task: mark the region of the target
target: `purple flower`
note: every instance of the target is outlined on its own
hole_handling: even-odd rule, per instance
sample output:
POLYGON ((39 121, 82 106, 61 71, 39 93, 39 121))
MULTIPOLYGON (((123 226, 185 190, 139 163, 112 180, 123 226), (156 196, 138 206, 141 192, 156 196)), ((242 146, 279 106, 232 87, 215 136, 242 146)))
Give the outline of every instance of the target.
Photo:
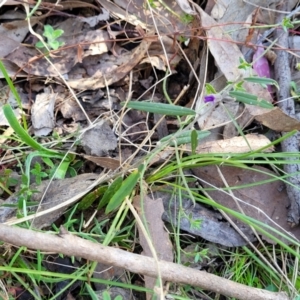
POLYGON ((216 100, 216 96, 212 94, 210 95, 208 95, 204 97, 204 103, 213 102, 216 100))

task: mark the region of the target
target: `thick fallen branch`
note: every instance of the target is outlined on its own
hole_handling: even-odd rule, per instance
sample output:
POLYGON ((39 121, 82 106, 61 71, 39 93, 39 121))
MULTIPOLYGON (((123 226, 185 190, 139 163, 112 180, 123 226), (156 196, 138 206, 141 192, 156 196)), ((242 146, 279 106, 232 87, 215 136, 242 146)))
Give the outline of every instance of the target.
MULTIPOLYGON (((84 258, 91 261, 95 261, 124 268, 131 272, 146 275, 152 277, 157 277, 157 263, 152 258, 128 252, 115 248, 104 246, 75 236, 63 230, 59 236, 34 231, 0 224, 0 240, 18 246, 25 246, 32 249, 61 253, 70 256, 75 256, 84 258)), ((159 261, 159 265, 163 280, 173 282, 195 286, 227 296, 245 300, 287 300, 289 299, 284 292, 276 293, 260 289, 249 287, 205 272, 192 269, 173 263, 163 261, 159 261)))
MULTIPOLYGON (((278 99, 279 100, 278 106, 282 109, 284 113, 292 117, 295 117, 295 110, 294 99, 290 97, 290 90, 291 74, 289 60, 289 54, 287 50, 289 48, 288 37, 289 33, 284 31, 281 27, 275 30, 275 37, 277 37, 277 43, 282 49, 276 51, 277 53, 277 57, 274 68, 275 68, 276 79, 280 87, 278 94, 278 99)), ((290 183, 286 185, 288 195, 291 202, 288 213, 288 222, 293 226, 299 224, 300 216, 300 192, 299 188, 300 180, 300 174, 298 173, 300 169, 300 164, 288 162, 287 164, 284 164, 284 171, 288 174, 295 174, 287 179, 290 183)), ((281 142, 282 152, 290 152, 299 153, 299 141, 297 135, 294 135, 281 142)), ((287 2, 283 2, 281 9, 285 10, 288 4, 287 2)), ((279 15, 278 22, 283 18, 279 15)))

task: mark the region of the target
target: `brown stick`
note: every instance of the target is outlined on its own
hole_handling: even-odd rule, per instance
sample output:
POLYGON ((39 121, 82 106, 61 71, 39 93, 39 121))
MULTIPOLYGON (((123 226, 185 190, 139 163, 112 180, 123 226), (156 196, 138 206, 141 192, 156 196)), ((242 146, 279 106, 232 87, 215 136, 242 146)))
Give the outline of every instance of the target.
MULTIPOLYGON (((61 253, 70 256, 75 256, 84 258, 91 261, 95 261, 124 268, 132 272, 153 277, 157 277, 157 265, 153 258, 131 253, 116 248, 104 246, 75 236, 63 230, 59 236, 34 231, 0 224, 0 240, 18 246, 25 246, 32 249, 61 253)), ((215 275, 185 267, 177 264, 163 261, 159 261, 159 266, 161 270, 162 279, 171 282, 175 282, 195 286, 227 296, 245 300, 289 300, 287 296, 284 292, 277 293, 250 287, 219 277, 215 275)))

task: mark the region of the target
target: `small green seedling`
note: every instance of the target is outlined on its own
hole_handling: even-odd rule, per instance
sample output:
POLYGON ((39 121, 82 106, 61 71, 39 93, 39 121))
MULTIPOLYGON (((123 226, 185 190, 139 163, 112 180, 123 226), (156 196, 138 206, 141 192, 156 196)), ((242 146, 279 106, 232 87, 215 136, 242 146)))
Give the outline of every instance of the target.
POLYGON ((45 43, 49 49, 57 50, 58 49, 64 45, 64 42, 61 42, 57 40, 64 32, 62 29, 55 29, 50 25, 46 25, 44 26, 44 30, 43 37, 44 35, 47 39, 47 41, 43 43, 42 41, 37 42, 35 45, 37 48, 45 48, 45 43))

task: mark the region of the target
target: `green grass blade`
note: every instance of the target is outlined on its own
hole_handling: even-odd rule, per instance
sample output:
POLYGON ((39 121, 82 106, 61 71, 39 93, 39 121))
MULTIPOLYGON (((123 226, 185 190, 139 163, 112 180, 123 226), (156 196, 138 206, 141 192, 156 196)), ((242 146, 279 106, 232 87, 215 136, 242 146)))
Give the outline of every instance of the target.
MULTIPOLYGON (((8 74, 4 65, 0 59, 0 70, 2 73, 8 85, 16 100, 20 109, 21 111, 22 109, 22 103, 19 95, 13 83, 8 74)), ((23 125, 26 130, 28 128, 25 116, 22 114, 23 125)))
POLYGON ((195 115, 196 113, 195 111, 189 108, 184 107, 175 105, 160 103, 154 103, 143 101, 144 102, 135 101, 131 101, 127 103, 126 102, 126 107, 147 112, 160 114, 163 115, 186 116, 191 115, 195 115))
POLYGON ((272 85, 276 86, 276 87, 279 91, 279 86, 277 82, 277 81, 274 80, 274 79, 262 77, 247 77, 243 79, 248 82, 257 83, 263 85, 263 86, 272 85))
POLYGON ((253 105, 261 107, 271 109, 275 107, 270 103, 267 101, 262 99, 258 99, 258 97, 245 92, 239 91, 233 91, 229 92, 229 95, 234 98, 238 101, 246 104, 253 105))
POLYGON ((123 182, 120 187, 113 196, 109 202, 106 208, 105 213, 107 214, 116 209, 122 202, 132 191, 140 177, 140 174, 144 166, 142 164, 138 169, 133 171, 123 182))

